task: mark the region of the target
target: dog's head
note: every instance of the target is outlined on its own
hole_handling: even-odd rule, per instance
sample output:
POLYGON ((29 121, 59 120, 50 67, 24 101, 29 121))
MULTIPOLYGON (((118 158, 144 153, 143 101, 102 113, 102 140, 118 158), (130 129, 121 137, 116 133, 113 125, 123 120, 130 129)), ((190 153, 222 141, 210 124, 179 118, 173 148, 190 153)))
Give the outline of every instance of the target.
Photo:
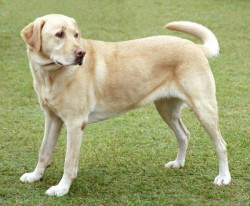
POLYGON ((52 14, 37 18, 34 22, 33 22, 26 26, 21 32, 21 36, 28 46, 29 51, 36 54, 39 57, 46 58, 47 65, 50 61, 58 65, 62 65, 66 66, 73 65, 81 65, 86 52, 81 44, 80 31, 77 26, 76 21, 72 18, 62 15, 52 14))

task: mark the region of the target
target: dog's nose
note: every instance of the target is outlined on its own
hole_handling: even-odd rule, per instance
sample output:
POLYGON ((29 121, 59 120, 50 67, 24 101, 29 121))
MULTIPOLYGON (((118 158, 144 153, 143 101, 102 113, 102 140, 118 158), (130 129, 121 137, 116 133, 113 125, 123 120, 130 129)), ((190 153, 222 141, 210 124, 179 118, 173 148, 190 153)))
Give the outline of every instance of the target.
POLYGON ((81 58, 84 57, 84 56, 86 52, 81 48, 77 48, 75 52, 75 54, 77 58, 81 58))

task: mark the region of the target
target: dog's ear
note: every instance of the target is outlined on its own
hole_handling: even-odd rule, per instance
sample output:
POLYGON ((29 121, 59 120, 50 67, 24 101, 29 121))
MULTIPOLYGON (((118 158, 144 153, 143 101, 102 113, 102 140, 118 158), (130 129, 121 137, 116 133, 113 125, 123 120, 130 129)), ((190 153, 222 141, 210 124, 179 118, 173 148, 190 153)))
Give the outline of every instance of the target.
POLYGON ((26 44, 27 44, 33 48, 35 49, 35 51, 39 52, 41 48, 41 32, 43 27, 45 23, 45 21, 41 19, 38 19, 33 22, 29 24, 25 27, 22 29, 21 34, 22 37, 26 44))

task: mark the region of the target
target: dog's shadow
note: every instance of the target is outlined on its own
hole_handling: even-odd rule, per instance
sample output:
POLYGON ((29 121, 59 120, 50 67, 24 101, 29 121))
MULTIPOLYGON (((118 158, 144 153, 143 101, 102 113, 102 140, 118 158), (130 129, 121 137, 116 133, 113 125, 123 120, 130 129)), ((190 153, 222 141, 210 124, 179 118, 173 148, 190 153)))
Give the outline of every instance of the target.
POLYGON ((174 188, 180 188, 182 184, 187 184, 184 177, 190 175, 184 173, 184 169, 173 169, 173 170, 164 168, 164 165, 160 164, 151 165, 140 164, 135 162, 130 164, 118 164, 114 162, 110 164, 90 165, 86 167, 80 169, 77 180, 73 183, 69 193, 70 196, 74 195, 87 197, 96 196, 101 198, 107 196, 114 198, 121 196, 126 196, 126 197, 146 195, 150 196, 154 196, 158 193, 166 192, 168 190, 167 187, 170 186, 170 191, 174 188), (142 167, 141 165, 146 165, 142 167))

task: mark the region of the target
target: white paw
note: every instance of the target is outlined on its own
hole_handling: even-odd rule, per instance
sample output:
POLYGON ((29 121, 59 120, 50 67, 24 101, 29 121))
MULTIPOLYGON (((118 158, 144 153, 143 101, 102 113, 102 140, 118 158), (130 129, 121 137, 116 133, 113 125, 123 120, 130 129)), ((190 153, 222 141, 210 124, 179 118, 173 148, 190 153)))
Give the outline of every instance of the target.
POLYGON ((165 167, 168 168, 183 168, 184 166, 184 164, 179 162, 176 160, 172 161, 171 161, 165 164, 165 167))
POLYGON ((231 181, 231 177, 230 174, 228 175, 219 175, 215 178, 214 183, 216 185, 220 186, 224 185, 228 185, 231 181))
POLYGON ((45 194, 51 196, 55 196, 59 197, 64 195, 68 193, 69 189, 67 187, 63 187, 58 185, 54 186, 53 186, 48 189, 45 194))
POLYGON ((21 176, 20 179, 22 182, 31 182, 29 183, 34 182, 40 180, 42 176, 42 174, 34 173, 36 172, 32 172, 30 173, 26 173, 21 176))

